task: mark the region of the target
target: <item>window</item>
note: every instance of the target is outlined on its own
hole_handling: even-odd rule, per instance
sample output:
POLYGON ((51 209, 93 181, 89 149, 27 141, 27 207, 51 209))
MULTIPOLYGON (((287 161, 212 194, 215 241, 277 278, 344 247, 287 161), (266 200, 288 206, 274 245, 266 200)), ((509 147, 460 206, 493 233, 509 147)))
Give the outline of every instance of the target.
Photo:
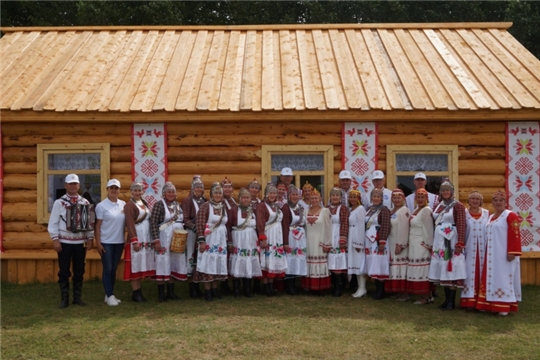
POLYGON ((266 183, 270 181, 274 183, 278 180, 282 168, 287 167, 292 168, 294 175, 293 184, 301 189, 303 185, 307 181, 321 192, 322 199, 326 198, 326 192, 333 187, 334 163, 333 145, 307 146, 302 146, 294 145, 292 146, 262 146, 262 184, 264 189, 266 183))
POLYGON ((96 203, 100 201, 105 190, 110 171, 109 161, 110 157, 110 144, 94 144, 37 144, 37 157, 38 205, 37 209, 38 223, 48 223, 54 201, 65 194, 64 182, 66 174, 75 173, 79 176, 80 184, 80 193, 90 201, 96 203))
POLYGON ((458 179, 458 146, 436 145, 418 145, 414 146, 404 145, 387 145, 387 187, 391 189, 398 188, 402 189, 406 196, 415 191, 415 186, 413 182, 414 175, 419 172, 426 174, 427 178, 426 190, 432 193, 438 194, 440 185, 445 178, 449 178, 454 185, 455 189, 455 194, 459 194, 457 181, 458 179))

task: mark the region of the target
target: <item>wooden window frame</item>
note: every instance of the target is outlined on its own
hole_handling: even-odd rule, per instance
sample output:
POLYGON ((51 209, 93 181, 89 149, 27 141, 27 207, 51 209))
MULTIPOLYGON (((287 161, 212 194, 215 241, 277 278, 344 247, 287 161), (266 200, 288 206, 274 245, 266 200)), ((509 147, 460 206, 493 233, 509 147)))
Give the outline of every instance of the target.
MULTIPOLYGON (((448 173, 450 181, 454 184, 454 194, 459 194, 459 185, 458 181, 459 177, 458 168, 458 163, 459 153, 457 145, 387 145, 387 187, 394 190, 397 186, 396 181, 396 177, 398 173, 396 170, 396 154, 446 154, 448 157, 448 173)), ((433 171, 421 171, 428 176, 441 176, 441 172, 433 171)), ((413 176, 419 171, 411 171, 409 172, 399 172, 399 176, 413 176)))
POLYGON ((85 174, 100 174, 101 182, 101 195, 106 194, 106 184, 110 175, 110 144, 106 143, 81 143, 77 144, 37 144, 37 223, 41 224, 45 224, 49 222, 50 214, 48 210, 48 175, 66 175, 70 173, 85 174), (48 155, 55 154, 82 154, 84 153, 100 153, 100 169, 91 170, 81 169, 59 170, 48 170, 48 155))
MULTIPOLYGON (((324 187, 327 192, 333 187, 334 173, 334 149, 333 145, 281 145, 277 146, 271 145, 263 145, 261 150, 262 170, 261 177, 263 188, 270 181, 272 176, 279 176, 281 171, 271 171, 271 156, 274 154, 298 154, 302 155, 315 154, 323 154, 324 160, 324 171, 298 171, 293 169, 294 175, 294 182, 296 185, 298 177, 309 175, 315 176, 323 174, 324 176, 324 187)), ((323 193, 321 196, 325 198, 323 193)))

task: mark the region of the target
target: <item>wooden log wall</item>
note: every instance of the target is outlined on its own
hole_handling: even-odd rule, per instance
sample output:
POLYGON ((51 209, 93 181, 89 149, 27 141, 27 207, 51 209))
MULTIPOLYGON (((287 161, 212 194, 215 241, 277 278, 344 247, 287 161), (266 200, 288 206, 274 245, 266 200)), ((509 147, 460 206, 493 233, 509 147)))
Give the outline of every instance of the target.
MULTIPOLYGON (((23 283, 35 281, 46 282, 56 281, 58 265, 45 225, 36 224, 37 206, 36 143, 82 143, 91 141, 111 144, 111 178, 118 178, 122 184, 121 199, 129 199, 129 185, 131 181, 131 124, 72 124, 59 126, 55 123, 34 125, 11 123, 6 123, 1 126, 3 131, 4 181, 4 246, 7 252, 2 255, 1 280, 23 283)), ((341 168, 341 123, 331 122, 316 122, 304 123, 292 120, 288 122, 222 123, 167 123, 169 178, 176 186, 181 200, 188 195, 193 174, 201 174, 207 190, 213 181, 221 181, 226 175, 233 181, 236 195, 239 188, 245 186, 254 178, 261 179, 261 145, 315 145, 326 144, 334 146, 334 182, 338 183, 338 175, 341 168)), ((476 189, 484 194, 486 206, 490 208, 491 194, 497 189, 505 189, 505 144, 504 123, 471 122, 434 124, 401 122, 379 122, 379 168, 386 172, 386 145, 459 145, 459 199, 465 204, 470 190, 476 189)), ((522 259, 522 283, 540 285, 540 259, 522 259)), ((101 276, 101 265, 98 254, 93 249, 88 256, 85 278, 90 279, 101 276)), ((118 277, 123 273, 119 268, 118 277)))

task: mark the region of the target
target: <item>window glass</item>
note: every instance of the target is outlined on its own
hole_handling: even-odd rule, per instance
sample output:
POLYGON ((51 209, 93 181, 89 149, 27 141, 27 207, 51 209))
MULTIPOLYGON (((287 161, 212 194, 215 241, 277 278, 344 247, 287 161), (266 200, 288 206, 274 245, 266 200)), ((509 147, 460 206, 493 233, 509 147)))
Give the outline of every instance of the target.
POLYGON ((289 167, 293 169, 293 171, 324 171, 324 154, 272 154, 271 161, 271 171, 281 171, 281 169, 285 167, 289 167))
POLYGON ((71 170, 75 172, 77 170, 95 170, 100 169, 100 153, 81 153, 77 154, 48 154, 48 170, 71 170))
POLYGON ((424 171, 422 172, 431 171, 448 171, 448 154, 405 154, 396 154, 396 171, 424 171))

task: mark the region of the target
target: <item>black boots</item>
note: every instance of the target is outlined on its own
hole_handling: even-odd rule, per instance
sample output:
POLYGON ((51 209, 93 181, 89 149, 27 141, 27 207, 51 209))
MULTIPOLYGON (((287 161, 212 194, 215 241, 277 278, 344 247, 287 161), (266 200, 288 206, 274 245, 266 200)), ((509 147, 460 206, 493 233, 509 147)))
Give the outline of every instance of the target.
POLYGON ((166 302, 167 300, 166 296, 165 295, 165 285, 163 284, 159 284, 158 287, 158 302, 166 302))
POLYGON ((69 282, 65 282, 67 283, 59 283, 61 291, 61 302, 58 307, 60 310, 69 306, 69 282))
POLYGON ((385 287, 384 281, 376 280, 375 279, 376 290, 372 297, 375 300, 379 300, 383 299, 385 295, 384 290, 384 285, 385 287))
POLYGON ((445 300, 442 304, 437 307, 444 310, 446 310, 447 307, 449 302, 450 296, 450 288, 449 288, 445 286, 444 288, 445 296, 445 300))
POLYGON ((243 278, 242 280, 243 284, 244 296, 249 298, 253 297, 252 296, 251 284, 252 280, 248 278, 243 278))
POLYGON ((443 310, 451 310, 455 309, 455 304, 456 292, 455 288, 454 290, 449 289, 449 293, 447 305, 446 306, 443 310))
POLYGON ((137 289, 139 290, 134 290, 132 293, 132 300, 135 302, 143 302, 147 300, 143 297, 141 289, 137 289))
POLYGON ((74 304, 82 306, 86 306, 87 304, 81 299, 82 293, 82 282, 73 282, 73 300, 72 304, 74 304))
POLYGON ((212 297, 217 299, 221 299, 222 298, 217 288, 212 288, 211 291, 212 297))
POLYGON ((199 293, 201 293, 199 287, 198 283, 189 282, 189 296, 192 298, 197 298, 201 297, 199 293), (198 290, 200 291, 197 291, 198 290))
POLYGON ((174 292, 174 283, 167 283, 167 291, 166 298, 169 300, 180 300, 180 296, 179 298, 174 292))
POLYGON ((285 279, 285 287, 286 293, 292 296, 297 295, 298 295, 295 285, 295 278, 285 279))
POLYGON ((212 292, 210 289, 206 289, 208 290, 205 290, 205 295, 204 297, 206 301, 213 301, 212 292))
POLYGON ((260 280, 258 279, 254 279, 253 284, 253 294, 262 294, 260 284, 260 280))
POLYGON ((341 274, 337 273, 332 273, 332 279, 334 283, 334 289, 332 295, 334 297, 341 297, 342 295, 342 289, 343 283, 341 274))
POLYGON ((231 293, 231 291, 228 285, 228 279, 225 279, 227 280, 221 282, 220 286, 221 292, 224 296, 230 295, 231 293))
POLYGON ((238 278, 234 278, 233 281, 233 294, 235 298, 241 297, 240 296, 240 279, 238 278))
POLYGON ((268 297, 272 297, 273 295, 273 289, 270 288, 270 283, 265 283, 264 285, 264 289, 265 293, 268 297))

